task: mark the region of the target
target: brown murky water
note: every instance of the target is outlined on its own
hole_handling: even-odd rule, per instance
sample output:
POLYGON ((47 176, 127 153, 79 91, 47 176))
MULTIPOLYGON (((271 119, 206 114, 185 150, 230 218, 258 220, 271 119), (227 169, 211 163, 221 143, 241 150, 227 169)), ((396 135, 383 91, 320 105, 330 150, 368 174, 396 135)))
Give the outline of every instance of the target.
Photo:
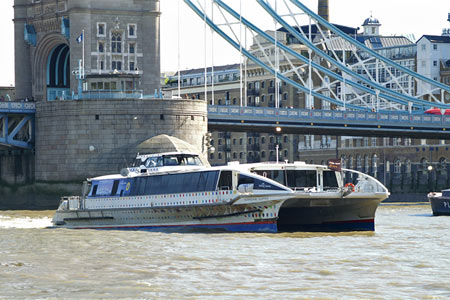
POLYGON ((332 234, 310 233, 276 234, 232 233, 228 234, 162 233, 138 231, 115 231, 48 229, 53 211, 33 212, 28 211, 0 212, 0 299, 450 299, 450 217, 432 217, 429 205, 382 205, 376 213, 376 233, 354 233, 332 234))

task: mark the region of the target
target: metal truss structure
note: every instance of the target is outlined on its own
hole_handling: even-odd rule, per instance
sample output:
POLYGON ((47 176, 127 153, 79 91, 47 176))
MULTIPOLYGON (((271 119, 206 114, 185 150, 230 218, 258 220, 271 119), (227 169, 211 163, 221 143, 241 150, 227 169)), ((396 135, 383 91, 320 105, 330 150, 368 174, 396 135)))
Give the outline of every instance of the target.
MULTIPOLYGON (((247 58, 246 64, 256 65, 275 78, 275 95, 276 107, 279 107, 279 88, 281 81, 290 84, 305 95, 305 108, 312 108, 316 99, 321 99, 322 109, 330 109, 330 104, 334 104, 339 110, 384 111, 406 111, 410 113, 423 113, 427 108, 436 107, 442 109, 450 109, 450 87, 421 75, 389 59, 358 41, 355 37, 343 32, 338 28, 310 10, 298 0, 254 0, 273 21, 276 29, 271 33, 261 29, 223 0, 204 0, 203 5, 199 1, 183 0, 215 33, 224 39, 247 58), (286 33, 296 42, 297 48, 279 38, 281 32, 286 33), (255 42, 251 49, 246 49, 246 38, 249 33, 255 42), (207 9, 206 1, 210 1, 211 9, 207 9), (216 21, 218 14, 221 22, 216 21)), ((241 102, 245 107, 246 92, 241 102)), ((242 89, 248 88, 244 84, 242 89)))
POLYGON ((17 102, 0 102, 0 145, 11 147, 16 147, 20 148, 33 149, 35 137, 35 103, 17 102))

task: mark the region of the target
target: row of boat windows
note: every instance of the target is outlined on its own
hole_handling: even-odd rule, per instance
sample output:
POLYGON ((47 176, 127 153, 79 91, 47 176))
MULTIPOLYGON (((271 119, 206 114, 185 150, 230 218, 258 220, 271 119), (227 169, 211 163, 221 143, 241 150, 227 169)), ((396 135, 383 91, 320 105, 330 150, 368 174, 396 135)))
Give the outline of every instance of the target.
POLYGON ((98 196, 131 196, 154 195, 166 194, 185 193, 191 193, 211 191, 215 191, 219 175, 219 171, 208 171, 204 172, 196 172, 177 174, 171 174, 137 177, 138 178, 125 179, 94 181, 89 196, 93 197, 98 196))
MULTIPOLYGON (((218 190, 233 190, 232 171, 204 171, 202 172, 195 172, 176 174, 170 174, 136 177, 138 178, 109 180, 93 181, 89 197, 132 196, 171 194, 189 193, 210 192, 218 190)), ((260 189, 280 189, 268 183, 262 184, 262 181, 246 175, 239 174, 238 179, 238 185, 245 184, 255 184, 260 189)))
MULTIPOLYGON (((271 179, 290 188, 311 187, 317 187, 317 171, 313 170, 272 170, 262 171, 258 170, 255 173, 271 179)), ((323 170, 323 188, 337 188, 338 184, 335 172, 331 171, 323 170)))

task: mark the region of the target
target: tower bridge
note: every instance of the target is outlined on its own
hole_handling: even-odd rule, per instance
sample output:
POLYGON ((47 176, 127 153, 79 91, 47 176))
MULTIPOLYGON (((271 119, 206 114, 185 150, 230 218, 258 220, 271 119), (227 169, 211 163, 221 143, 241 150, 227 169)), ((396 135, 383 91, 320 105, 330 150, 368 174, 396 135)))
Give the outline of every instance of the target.
MULTIPOLYGON (((416 73, 386 57, 354 37, 343 27, 336 26, 310 10, 297 0, 255 0, 262 13, 273 22, 275 30, 267 31, 255 25, 251 17, 241 12, 236 6, 243 1, 219 0, 204 0, 204 7, 197 1, 184 0, 188 7, 194 11, 214 33, 224 39, 242 54, 239 107, 220 106, 206 92, 204 101, 144 97, 153 94, 160 89, 159 4, 157 0, 141 1, 101 0, 92 1, 58 0, 39 1, 29 0, 14 0, 15 26, 16 94, 18 99, 36 99, 36 108, 29 108, 27 102, 0 105, 1 129, 0 144, 15 147, 36 148, 37 180, 72 180, 116 170, 118 165, 131 155, 134 146, 148 137, 162 133, 167 133, 196 142, 199 147, 207 125, 210 129, 273 132, 274 127, 281 127, 283 131, 310 134, 384 136, 407 135, 413 137, 420 137, 449 139, 448 116, 430 116, 423 113, 428 108, 450 109, 450 87, 416 73), (275 99, 273 108, 254 107, 246 101, 251 92, 246 84, 251 72, 271 76, 276 84, 268 89, 275 99), (290 109, 282 108, 280 97, 281 87, 287 85, 300 100, 298 106, 290 109), (247 47, 245 37, 251 37, 255 44, 247 47), (113 167, 103 162, 106 160, 115 162, 113 167), (210 100, 212 104, 207 113, 206 104, 210 100), (189 126, 199 130, 194 132, 189 126)), ((382 43, 376 36, 369 36, 369 40, 375 45, 382 43)), ((328 15, 327 5, 322 5, 323 17, 328 15)))

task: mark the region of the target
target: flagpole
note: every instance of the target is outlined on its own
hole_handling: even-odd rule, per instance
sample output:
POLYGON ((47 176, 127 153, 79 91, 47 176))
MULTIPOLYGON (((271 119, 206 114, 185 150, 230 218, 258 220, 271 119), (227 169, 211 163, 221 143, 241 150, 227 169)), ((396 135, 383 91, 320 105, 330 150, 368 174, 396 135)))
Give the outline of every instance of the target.
POLYGON ((85 37, 85 31, 83 28, 82 33, 82 75, 84 79, 85 71, 85 41, 84 43, 85 37))

